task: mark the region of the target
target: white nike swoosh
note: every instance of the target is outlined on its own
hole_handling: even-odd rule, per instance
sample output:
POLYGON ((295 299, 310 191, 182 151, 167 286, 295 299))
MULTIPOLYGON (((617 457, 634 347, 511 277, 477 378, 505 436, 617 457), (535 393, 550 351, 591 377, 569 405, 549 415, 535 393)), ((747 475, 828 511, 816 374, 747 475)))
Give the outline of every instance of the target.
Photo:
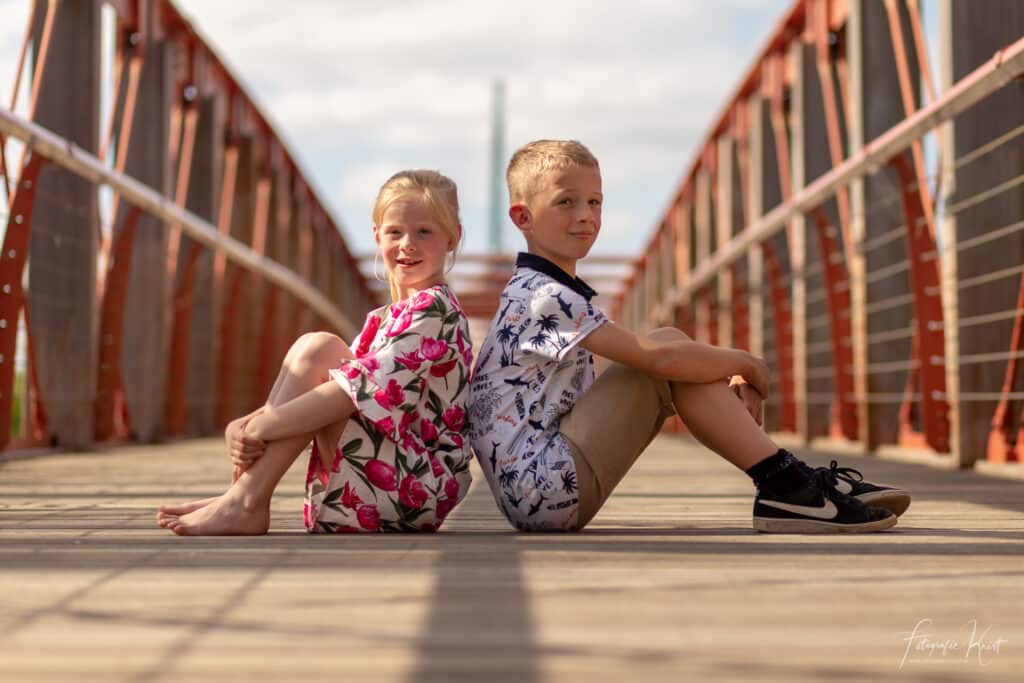
POLYGON ((837 516, 838 511, 834 503, 830 500, 826 500, 824 505, 819 507, 804 506, 762 499, 760 503, 767 506, 794 513, 813 517, 821 519, 832 519, 837 516))
POLYGON ((840 492, 845 494, 849 494, 853 490, 853 486, 848 482, 838 478, 834 487, 834 488, 840 492))

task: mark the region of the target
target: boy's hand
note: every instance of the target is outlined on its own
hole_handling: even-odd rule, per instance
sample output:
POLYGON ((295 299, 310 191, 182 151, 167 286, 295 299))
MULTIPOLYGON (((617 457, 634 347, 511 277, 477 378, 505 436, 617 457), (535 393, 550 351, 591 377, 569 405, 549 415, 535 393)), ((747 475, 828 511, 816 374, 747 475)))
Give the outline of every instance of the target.
POLYGON ((746 409, 754 419, 759 426, 763 426, 763 398, 742 376, 736 375, 731 378, 730 382, 730 386, 744 405, 746 409))
POLYGON ((767 364, 762 358, 746 352, 742 352, 745 357, 744 367, 738 374, 759 394, 762 400, 766 398, 769 394, 770 382, 770 371, 767 364))
POLYGON ((248 423, 248 418, 241 418, 230 423, 225 432, 225 438, 229 452, 229 457, 235 466, 244 470, 264 454, 266 446, 265 442, 246 433, 245 428, 248 423))

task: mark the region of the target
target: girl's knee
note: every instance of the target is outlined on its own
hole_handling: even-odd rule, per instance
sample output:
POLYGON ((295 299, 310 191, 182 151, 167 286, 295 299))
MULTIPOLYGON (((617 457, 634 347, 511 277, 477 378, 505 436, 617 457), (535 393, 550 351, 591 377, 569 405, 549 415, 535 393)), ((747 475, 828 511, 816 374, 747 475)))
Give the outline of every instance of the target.
POLYGON ((342 358, 352 356, 349 348, 339 336, 325 332, 310 332, 300 336, 292 346, 285 359, 286 364, 314 367, 320 366, 325 364, 336 365, 342 358))
POLYGON ((647 337, 651 339, 666 341, 681 340, 688 340, 692 339, 686 333, 679 329, 674 327, 663 327, 654 329, 647 333, 647 337))

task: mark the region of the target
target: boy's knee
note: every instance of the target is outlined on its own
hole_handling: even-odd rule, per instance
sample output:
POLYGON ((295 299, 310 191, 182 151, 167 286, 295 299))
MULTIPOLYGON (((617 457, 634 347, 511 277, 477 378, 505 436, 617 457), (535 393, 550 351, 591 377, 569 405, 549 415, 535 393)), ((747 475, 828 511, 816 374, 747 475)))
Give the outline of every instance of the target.
POLYGON ((666 341, 681 340, 688 340, 692 339, 686 333, 679 329, 674 327, 663 327, 654 329, 647 333, 647 337, 651 339, 666 341))

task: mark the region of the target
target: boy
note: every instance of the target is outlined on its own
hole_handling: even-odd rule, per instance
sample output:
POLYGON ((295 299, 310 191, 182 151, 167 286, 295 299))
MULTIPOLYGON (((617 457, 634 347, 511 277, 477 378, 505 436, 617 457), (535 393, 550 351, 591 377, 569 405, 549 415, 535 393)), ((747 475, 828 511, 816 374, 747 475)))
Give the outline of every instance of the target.
POLYGON ((577 261, 588 254, 601 226, 601 176, 597 159, 579 142, 540 140, 525 145, 512 156, 507 172, 511 218, 527 240, 528 253, 521 253, 480 352, 470 388, 471 443, 503 514, 520 530, 582 530, 670 415, 677 412, 695 438, 747 473, 757 486, 753 515, 754 529, 767 532, 820 533, 875 531, 891 527, 910 502, 909 492, 867 483, 844 468, 811 468, 774 444, 760 428, 761 400, 768 388, 769 372, 764 361, 746 352, 694 342, 676 328, 663 328, 640 337, 610 321, 589 303, 595 292, 575 274, 577 261), (593 354, 613 361, 595 382, 593 354), (724 380, 736 375, 745 379, 733 392, 724 380))

